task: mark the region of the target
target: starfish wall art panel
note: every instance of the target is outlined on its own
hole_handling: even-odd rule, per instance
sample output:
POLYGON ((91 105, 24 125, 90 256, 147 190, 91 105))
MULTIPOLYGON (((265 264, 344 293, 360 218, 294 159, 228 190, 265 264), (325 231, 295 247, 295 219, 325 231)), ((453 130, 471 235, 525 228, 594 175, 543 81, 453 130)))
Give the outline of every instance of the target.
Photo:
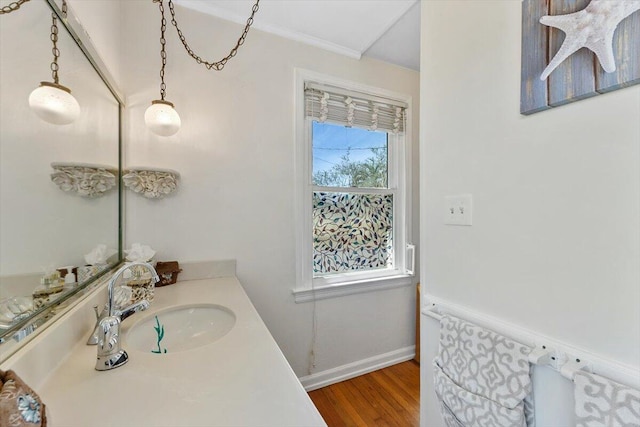
POLYGON ((524 0, 522 4, 522 63, 521 86, 521 114, 530 114, 614 90, 640 83, 640 0, 524 0))

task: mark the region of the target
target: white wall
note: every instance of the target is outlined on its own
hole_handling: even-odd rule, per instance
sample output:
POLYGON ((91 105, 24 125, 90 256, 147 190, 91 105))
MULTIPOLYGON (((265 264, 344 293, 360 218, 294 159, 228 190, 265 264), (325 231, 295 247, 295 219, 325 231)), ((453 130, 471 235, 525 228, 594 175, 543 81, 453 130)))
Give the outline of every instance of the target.
MULTIPOLYGON (((479 1, 435 0, 422 3, 421 92, 421 205, 422 283, 425 292, 557 339, 615 361, 638 368, 640 360, 640 202, 640 87, 636 86, 529 116, 519 115, 521 15, 521 1, 479 1), (473 227, 444 226, 442 222, 445 195, 473 193, 473 227)), ((424 327, 422 426, 440 426, 429 367, 438 341, 437 328, 424 327)), ((545 390, 558 395, 559 412, 546 412, 547 420, 569 420, 572 406, 571 387, 545 390)))
MULTIPOLYGON (((294 188, 294 116, 294 68, 298 67, 413 96, 417 118, 419 73, 370 59, 354 60, 252 29, 244 46, 222 72, 208 71, 188 57, 171 26, 167 28, 167 99, 174 102, 182 120, 182 127, 176 136, 165 138, 154 136, 144 126, 143 115, 151 100, 159 98, 160 43, 160 16, 156 5, 149 1, 129 1, 122 5, 124 42, 122 71, 127 102, 125 135, 127 165, 164 167, 178 170, 182 175, 177 193, 163 200, 147 200, 128 192, 126 211, 126 243, 141 242, 156 248, 160 260, 237 259, 238 277, 296 373, 303 376, 411 346, 414 341, 414 290, 409 287, 321 301, 317 302, 316 368, 309 370, 313 325, 313 303, 295 304, 291 291, 295 285, 294 188)), ((178 19, 192 47, 203 57, 218 59, 226 54, 241 32, 242 26, 177 7, 178 19)), ((417 174, 417 144, 413 148, 415 169, 417 174)), ((417 220, 417 186, 414 196, 417 220)), ((417 119, 412 130, 417 136, 417 119)))

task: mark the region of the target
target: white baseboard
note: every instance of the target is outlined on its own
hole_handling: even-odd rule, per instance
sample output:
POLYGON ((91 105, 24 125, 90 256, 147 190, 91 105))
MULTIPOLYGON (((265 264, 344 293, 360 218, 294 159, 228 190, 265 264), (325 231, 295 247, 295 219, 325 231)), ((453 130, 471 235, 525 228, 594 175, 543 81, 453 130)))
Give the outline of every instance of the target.
POLYGON ((415 346, 410 346, 354 362, 334 368, 299 378, 299 379, 306 391, 311 391, 362 375, 380 369, 409 360, 413 359, 415 355, 415 346))

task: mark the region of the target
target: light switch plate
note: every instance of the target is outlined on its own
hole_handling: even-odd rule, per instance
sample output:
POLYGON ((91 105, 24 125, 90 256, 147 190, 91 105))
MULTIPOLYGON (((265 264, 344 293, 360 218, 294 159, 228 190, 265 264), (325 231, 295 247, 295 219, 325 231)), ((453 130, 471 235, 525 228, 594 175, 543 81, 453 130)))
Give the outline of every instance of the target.
POLYGON ((463 194, 465 195, 446 196, 445 199, 444 224, 449 225, 461 225, 472 226, 472 194, 463 194))

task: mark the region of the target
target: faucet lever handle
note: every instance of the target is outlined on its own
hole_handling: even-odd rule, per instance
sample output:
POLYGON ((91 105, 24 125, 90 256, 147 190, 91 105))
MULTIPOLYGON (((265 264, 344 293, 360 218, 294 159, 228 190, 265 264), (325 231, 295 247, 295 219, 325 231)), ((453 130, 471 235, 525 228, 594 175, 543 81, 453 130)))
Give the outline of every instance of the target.
POLYGON ((147 300, 144 299, 140 301, 125 308, 118 310, 113 314, 117 317, 122 321, 123 321, 132 315, 138 312, 143 311, 149 308, 150 304, 147 300))

